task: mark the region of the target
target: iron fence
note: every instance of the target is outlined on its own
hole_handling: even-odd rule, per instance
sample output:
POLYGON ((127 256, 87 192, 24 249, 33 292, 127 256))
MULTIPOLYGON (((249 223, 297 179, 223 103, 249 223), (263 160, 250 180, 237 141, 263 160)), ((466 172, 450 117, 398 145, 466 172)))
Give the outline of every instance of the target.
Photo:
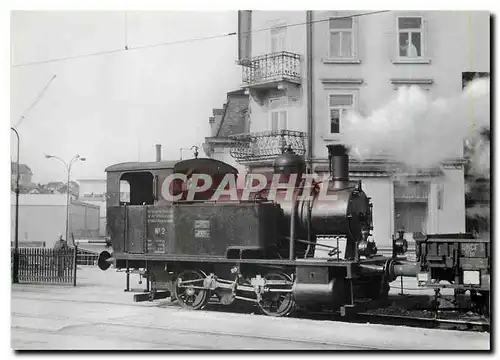
POLYGON ((253 85, 266 82, 275 81, 289 81, 300 82, 300 55, 289 52, 283 51, 280 52, 259 56, 248 60, 243 67, 242 79, 243 85, 253 85))
POLYGON ((265 160, 269 160, 274 158, 279 155, 283 154, 287 149, 291 149, 295 153, 299 155, 304 155, 306 151, 305 140, 306 134, 303 132, 287 130, 274 131, 240 134, 229 137, 237 143, 230 149, 230 153, 238 162, 245 162, 265 160))
MULTIPOLYGON (((19 264, 18 275, 19 283, 43 283, 72 284, 76 287, 76 273, 77 247, 69 247, 65 249, 57 250, 46 248, 18 248, 19 260, 19 264)), ((14 255, 14 249, 11 249, 11 258, 13 263, 14 255)))
POLYGON ((99 255, 98 253, 81 249, 78 249, 76 264, 80 266, 96 266, 97 264, 98 259, 99 255))

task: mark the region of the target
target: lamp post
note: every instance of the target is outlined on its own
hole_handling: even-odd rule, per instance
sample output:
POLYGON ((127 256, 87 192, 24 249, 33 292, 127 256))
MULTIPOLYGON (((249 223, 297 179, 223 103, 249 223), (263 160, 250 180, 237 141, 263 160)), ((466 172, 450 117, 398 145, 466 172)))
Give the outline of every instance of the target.
POLYGON ((19 193, 20 191, 19 186, 20 174, 19 165, 20 143, 20 138, 18 133, 16 129, 11 126, 11 130, 16 134, 17 138, 17 150, 16 173, 17 171, 16 178, 16 183, 15 192, 16 196, 15 215, 15 240, 14 249, 13 270, 12 283, 19 283, 18 273, 19 275, 19 242, 18 244, 19 236, 19 219, 18 221, 19 213, 19 193))
POLYGON ((67 194, 66 215, 66 241, 69 242, 69 214, 70 192, 70 178, 71 168, 74 163, 75 162, 79 160, 80 161, 85 161, 86 159, 77 154, 73 157, 69 163, 70 164, 67 163, 62 159, 56 156, 50 155, 45 155, 45 157, 50 159, 51 158, 56 159, 60 161, 66 166, 67 172, 67 194))

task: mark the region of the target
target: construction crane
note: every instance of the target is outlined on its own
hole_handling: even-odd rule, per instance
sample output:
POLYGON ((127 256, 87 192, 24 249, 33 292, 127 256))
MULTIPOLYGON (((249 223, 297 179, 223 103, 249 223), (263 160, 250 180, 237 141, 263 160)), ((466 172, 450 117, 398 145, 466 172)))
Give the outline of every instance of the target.
POLYGON ((53 76, 50 80, 40 92, 32 104, 28 107, 24 113, 20 118, 17 123, 14 127, 15 129, 18 128, 22 121, 26 118, 28 114, 36 105, 41 99, 48 88, 53 81, 56 77, 56 75, 53 75, 53 76))

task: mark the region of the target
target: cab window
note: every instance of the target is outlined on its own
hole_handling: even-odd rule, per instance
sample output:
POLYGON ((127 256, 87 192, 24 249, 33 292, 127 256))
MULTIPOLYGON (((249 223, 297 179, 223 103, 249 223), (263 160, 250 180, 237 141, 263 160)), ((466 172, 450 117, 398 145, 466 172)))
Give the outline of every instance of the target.
POLYGON ((120 205, 154 205, 155 196, 154 185, 156 186, 153 175, 149 172, 131 172, 129 173, 124 173, 120 178, 120 205))

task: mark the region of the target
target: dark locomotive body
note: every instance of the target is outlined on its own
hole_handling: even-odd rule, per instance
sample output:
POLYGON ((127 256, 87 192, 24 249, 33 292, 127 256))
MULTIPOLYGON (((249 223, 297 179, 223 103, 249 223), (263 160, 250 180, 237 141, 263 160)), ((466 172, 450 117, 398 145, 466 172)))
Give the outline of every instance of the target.
POLYGON ((216 201, 211 201, 215 191, 227 175, 237 177, 237 170, 225 163, 211 159, 194 159, 175 162, 128 163, 113 165, 107 169, 107 228, 113 254, 102 253, 98 265, 105 270, 113 263, 116 268, 126 270, 128 291, 130 271, 139 271, 147 280, 147 293, 135 296, 137 301, 151 300, 172 295, 186 308, 202 309, 213 295, 225 306, 237 300, 254 301, 267 315, 284 316, 291 312, 296 305, 306 308, 331 308, 344 314, 366 300, 383 300, 387 298, 390 282, 400 275, 416 275, 416 265, 399 262, 397 255, 406 252, 406 243, 395 242, 393 257, 378 256, 375 244, 370 238, 372 227, 372 209, 369 199, 359 185, 350 183, 347 149, 340 145, 328 146, 330 165, 330 178, 319 182, 306 182, 302 179, 305 172, 304 158, 287 152, 276 159, 274 170, 288 185, 268 186, 255 193, 248 199, 243 197, 244 189, 235 190, 236 197, 222 196, 216 201), (214 182, 211 187, 190 197, 186 187, 190 180, 201 174, 210 176, 214 182), (123 201, 120 196, 120 181, 128 181, 130 188, 130 199, 123 201), (291 176, 297 176, 292 197, 286 198, 291 176), (165 181, 174 174, 184 174, 184 180, 165 181), (329 195, 328 199, 321 198, 320 194, 329 195))

